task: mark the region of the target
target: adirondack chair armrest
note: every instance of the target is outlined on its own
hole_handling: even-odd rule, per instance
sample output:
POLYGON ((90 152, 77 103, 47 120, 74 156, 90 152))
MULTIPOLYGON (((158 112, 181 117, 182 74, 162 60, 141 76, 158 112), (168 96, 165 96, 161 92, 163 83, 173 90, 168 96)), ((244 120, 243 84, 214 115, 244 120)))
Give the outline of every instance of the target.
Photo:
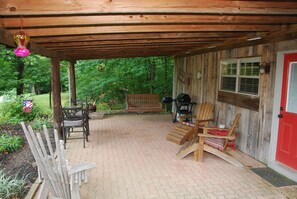
POLYGON ((70 166, 68 171, 68 175, 71 175, 76 173, 79 172, 93 168, 97 167, 96 166, 96 163, 92 162, 85 162, 74 166, 70 166))
POLYGON ((76 188, 81 186, 81 182, 84 181, 84 183, 87 183, 87 176, 86 171, 92 168, 96 167, 96 164, 92 162, 84 162, 86 163, 82 163, 78 165, 76 165, 71 167, 70 165, 68 168, 68 174, 70 178, 70 189, 77 193, 78 195, 77 191, 78 189, 76 188))
POLYGON ((237 138, 234 136, 224 136, 216 135, 201 133, 199 133, 198 136, 201 137, 217 138, 219 138, 231 140, 235 140, 237 138))

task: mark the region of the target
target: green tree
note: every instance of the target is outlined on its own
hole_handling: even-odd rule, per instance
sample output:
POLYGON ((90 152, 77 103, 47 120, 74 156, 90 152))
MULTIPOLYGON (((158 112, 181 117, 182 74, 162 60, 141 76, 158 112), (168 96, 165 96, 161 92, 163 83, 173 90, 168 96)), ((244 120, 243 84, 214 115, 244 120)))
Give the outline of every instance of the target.
MULTIPOLYGON (((25 93, 32 93, 41 94, 50 92, 51 88, 51 63, 49 58, 43 57, 38 55, 32 54, 24 58, 16 57, 12 49, 9 49, 2 45, 0 45, 0 71, 1 69, 0 78, 0 95, 12 90, 16 89, 18 95, 25 93)), ((68 91, 68 67, 69 63, 62 61, 61 64, 61 81, 62 91, 68 91)))
POLYGON ((10 91, 17 88, 18 82, 17 78, 18 76, 17 66, 18 62, 16 58, 13 54, 12 50, 6 49, 6 47, 2 45, 0 45, 0 66, 1 70, 0 77, 0 94, 10 91))
POLYGON ((124 102, 126 93, 159 93, 161 96, 171 94, 172 88, 172 78, 173 60, 169 57, 150 57, 148 58, 131 58, 119 59, 97 60, 89 60, 79 61, 76 65, 76 73, 77 77, 76 82, 77 94, 79 99, 87 98, 90 100, 104 102, 110 104, 119 104, 124 102))
POLYGON ((26 58, 25 63, 25 69, 24 82, 26 90, 26 92, 31 93, 41 94, 50 92, 50 82, 51 76, 50 65, 50 61, 48 58, 39 56, 37 55, 31 55, 26 58))

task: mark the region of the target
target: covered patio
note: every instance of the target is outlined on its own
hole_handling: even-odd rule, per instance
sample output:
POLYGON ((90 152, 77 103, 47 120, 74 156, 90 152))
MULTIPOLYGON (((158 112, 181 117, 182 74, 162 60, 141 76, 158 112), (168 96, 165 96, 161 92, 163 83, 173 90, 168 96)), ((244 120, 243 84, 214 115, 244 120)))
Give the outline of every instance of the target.
POLYGON ((134 115, 118 115, 108 116, 98 120, 90 120, 90 128, 91 134, 85 149, 82 148, 82 139, 77 139, 69 140, 67 144, 66 155, 71 164, 74 164, 86 161, 96 162, 97 167, 88 172, 89 181, 80 188, 82 198, 171 198, 282 198, 297 198, 297 186, 291 186, 276 188, 252 172, 249 168, 264 167, 264 165, 253 159, 239 152, 233 153, 237 154, 237 158, 246 166, 242 168, 237 168, 217 157, 206 153, 204 162, 193 162, 193 153, 181 160, 177 159, 175 155, 181 146, 169 141, 166 141, 165 136, 174 125, 171 121, 171 115, 167 114, 156 114, 134 115))
MULTIPOLYGON (((287 101, 282 93, 283 88, 291 86, 293 91, 296 87, 296 81, 292 81, 292 85, 285 85, 287 67, 297 68, 297 19, 297 2, 293 0, 276 1, 272 0, 250 0, 226 1, 220 0, 206 1, 202 0, 188 1, 167 0, 159 1, 111 1, 96 0, 40 1, 30 0, 26 1, 2 0, 0 4, 0 43, 15 48, 14 34, 22 29, 32 38, 28 47, 31 52, 51 58, 51 83, 52 87, 54 124, 56 129, 61 130, 61 101, 60 62, 65 60, 69 62, 70 93, 71 99, 76 100, 76 90, 75 67, 76 61, 90 59, 160 56, 174 56, 173 89, 172 95, 174 99, 179 93, 188 93, 196 103, 209 102, 214 104, 216 112, 220 112, 219 123, 228 124, 236 114, 240 113, 242 117, 238 131, 240 135, 235 145, 243 152, 251 156, 297 182, 296 148, 287 146, 296 146, 296 126, 292 127, 292 137, 280 130, 286 118, 286 104, 280 103, 287 101), (285 142, 278 138, 283 137, 285 142), (249 73, 253 69, 253 74, 249 73)), ((85 160, 97 162, 97 168, 90 173, 90 181, 82 190, 83 198, 138 198, 147 197, 164 198, 188 196, 195 198, 227 197, 242 198, 285 198, 289 191, 272 187, 246 169, 237 169, 221 160, 208 155, 203 163, 194 163, 191 156, 181 160, 174 158, 179 146, 164 140, 164 136, 173 125, 169 116, 138 116, 114 117, 101 120, 91 121, 91 132, 90 141, 83 150, 81 140, 71 140, 67 146, 68 159, 73 163, 85 160)), ((294 108, 294 119, 290 124, 295 124, 297 112, 294 108)))

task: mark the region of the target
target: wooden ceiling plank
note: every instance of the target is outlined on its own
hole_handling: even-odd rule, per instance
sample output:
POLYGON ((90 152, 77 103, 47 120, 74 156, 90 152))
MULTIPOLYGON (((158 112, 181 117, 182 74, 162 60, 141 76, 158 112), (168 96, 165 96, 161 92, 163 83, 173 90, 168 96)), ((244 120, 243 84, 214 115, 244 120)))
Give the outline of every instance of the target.
POLYGON ((174 33, 170 32, 158 33, 137 33, 115 34, 99 34, 83 35, 67 36, 45 37, 31 37, 32 41, 33 39, 35 43, 49 43, 68 42, 91 41, 103 41, 110 40, 108 41, 114 40, 114 41, 118 40, 133 39, 137 40, 138 39, 166 39, 189 38, 203 38, 207 37, 208 38, 212 37, 216 38, 218 37, 222 38, 231 37, 235 37, 242 36, 248 34, 252 36, 256 36, 254 32, 227 32, 217 31, 215 32, 182 32, 174 33))
MULTIPOLYGON (((208 31, 274 31, 280 29, 281 26, 277 25, 216 25, 205 24, 201 25, 136 25, 114 26, 105 26, 85 27, 83 28, 79 27, 57 28, 50 28, 46 29, 42 28, 38 28, 24 29, 25 32, 32 37, 37 36, 48 36, 65 35, 88 34, 98 34, 103 33, 101 34, 107 33, 111 34, 116 33, 141 33, 164 32, 193 32, 197 31, 201 32, 208 31)), ((11 29, 10 32, 14 32, 18 31, 18 29, 11 29)))
POLYGON ((122 57, 120 58, 127 57, 137 57, 156 56, 170 56, 175 53, 179 50, 183 50, 181 49, 173 50, 169 50, 161 51, 157 49, 146 49, 145 51, 137 49, 138 50, 134 49, 130 50, 123 50, 107 51, 109 52, 103 51, 98 51, 91 54, 87 52, 88 53, 71 53, 67 54, 67 55, 72 57, 77 60, 88 59, 94 59, 94 57, 97 57, 98 59, 107 58, 115 58, 122 57))
MULTIPOLYGON (((27 16, 22 19, 24 19, 23 28, 42 27, 55 27, 78 26, 112 25, 143 24, 214 24, 277 24, 281 23, 290 24, 297 23, 297 12, 296 15, 232 15, 214 14, 210 15, 194 14, 133 14, 109 15, 98 15, 66 16, 27 16)), ((5 28, 20 28, 20 17, 6 17, 0 20, 0 24, 5 28)))
POLYGON ((75 47, 73 46, 79 47, 88 46, 109 45, 115 45, 115 44, 119 45, 140 44, 150 44, 160 43, 158 44, 167 43, 184 43, 213 42, 217 42, 225 40, 222 38, 210 38, 206 37, 204 38, 186 38, 166 39, 139 39, 137 40, 133 39, 119 40, 91 41, 71 42, 62 43, 64 42, 56 43, 43 44, 44 47, 48 48, 55 47, 53 48, 66 47, 75 47))
POLYGON ((68 48, 63 48, 55 49, 56 52, 64 52, 79 51, 81 52, 85 50, 86 51, 93 52, 94 50, 103 49, 107 50, 110 49, 110 50, 115 49, 124 49, 122 50, 133 48, 143 49, 144 48, 159 48, 160 50, 162 49, 178 47, 187 47, 192 48, 197 47, 197 44, 169 44, 163 45, 165 44, 160 45, 156 44, 152 44, 148 45, 132 45, 122 46, 124 45, 116 46, 118 45, 112 46, 96 46, 80 48, 76 47, 68 48))
POLYGON ((0 0, 0 13, 3 15, 38 15, 77 14, 93 14, 116 13, 219 13, 224 14, 229 13, 234 14, 238 13, 245 14, 261 14, 259 13, 280 14, 286 13, 289 14, 297 14, 297 1, 274 1, 260 0, 256 1, 240 0, 231 1, 213 0, 209 1, 201 0, 173 0, 151 1, 146 1, 124 0, 119 1, 111 0, 81 0, 69 1, 53 0, 49 1, 31 0, 0 0))

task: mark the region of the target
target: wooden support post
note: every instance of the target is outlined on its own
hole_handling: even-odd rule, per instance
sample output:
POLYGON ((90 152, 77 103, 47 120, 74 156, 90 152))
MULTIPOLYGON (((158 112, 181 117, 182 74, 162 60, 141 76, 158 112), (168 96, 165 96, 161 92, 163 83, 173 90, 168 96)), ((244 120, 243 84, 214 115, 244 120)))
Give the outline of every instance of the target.
POLYGON ((61 124, 61 92, 60 73, 60 64, 58 59, 54 58, 52 58, 51 61, 51 76, 53 103, 53 111, 54 127, 59 133, 60 138, 62 137, 61 124))
POLYGON ((75 62, 71 61, 70 64, 69 72, 70 82, 70 88, 69 88, 71 99, 71 105, 74 105, 73 102, 76 101, 76 88, 75 73, 75 62))

